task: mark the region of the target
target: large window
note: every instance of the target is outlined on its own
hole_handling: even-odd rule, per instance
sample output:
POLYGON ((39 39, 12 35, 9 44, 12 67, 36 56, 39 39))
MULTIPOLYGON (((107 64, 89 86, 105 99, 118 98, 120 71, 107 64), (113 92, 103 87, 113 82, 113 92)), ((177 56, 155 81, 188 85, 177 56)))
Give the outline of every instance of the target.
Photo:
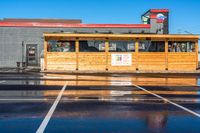
POLYGON ((61 40, 60 41, 54 40, 50 40, 48 41, 47 50, 49 52, 75 52, 75 41, 71 41, 61 40))
POLYGON ((165 50, 165 42, 163 41, 140 41, 139 44, 139 52, 164 52, 165 50))
POLYGON ((84 41, 79 41, 79 51, 82 52, 105 52, 105 41, 93 40, 82 40, 84 41))
POLYGON ((134 52, 135 50, 135 42, 133 41, 110 41, 109 44, 109 52, 134 52))
POLYGON ((182 42, 178 41, 173 41, 175 42, 171 41, 168 43, 168 51, 171 52, 195 52, 195 43, 194 42, 186 41, 183 42, 182 40, 182 42))

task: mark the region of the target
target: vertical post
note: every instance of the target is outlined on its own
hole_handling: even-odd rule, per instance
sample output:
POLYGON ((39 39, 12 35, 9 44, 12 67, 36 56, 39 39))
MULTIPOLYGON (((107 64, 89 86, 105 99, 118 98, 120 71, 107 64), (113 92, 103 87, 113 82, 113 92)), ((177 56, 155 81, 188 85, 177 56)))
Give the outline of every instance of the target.
POLYGON ((195 41, 195 46, 196 58, 196 70, 199 66, 198 61, 198 40, 195 41))
POLYGON ((138 56, 139 50, 139 40, 140 39, 136 38, 135 46, 135 50, 136 60, 136 70, 139 70, 138 66, 139 62, 137 61, 139 61, 138 57, 140 56, 138 56))
POLYGON ((77 37, 75 41, 76 53, 76 70, 78 70, 79 66, 78 68, 79 64, 78 60, 79 56, 78 58, 79 50, 79 39, 77 37))
POLYGON ((165 70, 168 70, 168 39, 165 39, 165 70))
POLYGON ((48 40, 44 39, 44 70, 47 70, 47 41, 48 40))
POLYGON ((108 66, 109 68, 108 64, 108 60, 109 52, 108 54, 109 50, 109 42, 107 37, 105 43, 105 48, 106 62, 106 71, 108 71, 108 66))

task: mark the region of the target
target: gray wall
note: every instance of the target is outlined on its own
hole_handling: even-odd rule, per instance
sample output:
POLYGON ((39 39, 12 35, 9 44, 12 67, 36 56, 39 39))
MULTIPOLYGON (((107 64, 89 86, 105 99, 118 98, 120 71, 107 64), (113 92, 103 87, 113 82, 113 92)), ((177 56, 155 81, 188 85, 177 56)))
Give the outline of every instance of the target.
POLYGON ((24 58, 24 62, 26 58, 25 55, 25 50, 26 52, 25 48, 23 54, 22 52, 22 42, 23 40, 26 47, 26 44, 37 44, 38 46, 38 52, 39 56, 40 54, 43 49, 43 33, 46 32, 61 32, 59 31, 70 32, 76 31, 81 32, 93 32, 95 33, 96 31, 101 32, 108 32, 110 31, 117 34, 118 33, 126 33, 130 32, 135 33, 150 33, 150 29, 134 28, 133 29, 129 28, 127 29, 123 28, 111 28, 113 29, 105 28, 57 28, 42 28, 14 27, 0 27, 0 67, 16 67, 16 62, 20 61, 21 63, 22 59, 22 53, 24 58))

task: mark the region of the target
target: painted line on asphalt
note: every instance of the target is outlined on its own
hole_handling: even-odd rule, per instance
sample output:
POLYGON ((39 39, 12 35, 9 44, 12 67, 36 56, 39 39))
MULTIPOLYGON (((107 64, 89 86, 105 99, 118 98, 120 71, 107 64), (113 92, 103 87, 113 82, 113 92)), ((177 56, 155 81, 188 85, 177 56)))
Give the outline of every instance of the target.
POLYGON ((2 81, 0 81, 0 84, 7 82, 4 80, 2 81))
POLYGON ((65 83, 65 84, 58 95, 56 99, 51 107, 49 111, 43 120, 41 124, 36 133, 43 133, 48 123, 52 116, 52 115, 54 112, 63 94, 63 93, 65 90, 67 86, 68 82, 65 83))
POLYGON ((132 85, 136 87, 137 87, 137 88, 146 92, 150 94, 163 100, 179 108, 183 109, 183 110, 192 114, 200 118, 200 114, 197 113, 183 106, 173 102, 169 100, 168 99, 154 93, 145 89, 145 88, 139 86, 135 84, 132 85))

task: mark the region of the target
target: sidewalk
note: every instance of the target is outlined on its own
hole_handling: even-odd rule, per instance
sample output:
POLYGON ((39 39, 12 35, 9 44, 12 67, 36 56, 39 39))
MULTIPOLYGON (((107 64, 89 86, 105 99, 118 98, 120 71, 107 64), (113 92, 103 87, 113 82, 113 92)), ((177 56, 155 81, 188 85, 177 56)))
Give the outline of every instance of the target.
POLYGON ((96 74, 94 73, 99 74, 193 74, 197 75, 195 74, 200 74, 200 70, 188 71, 171 71, 167 70, 163 71, 141 71, 143 70, 139 71, 125 71, 121 72, 117 71, 86 71, 84 70, 80 71, 82 70, 76 71, 77 70, 71 71, 58 71, 60 70, 52 71, 42 71, 41 72, 40 67, 28 67, 26 68, 0 68, 0 73, 6 74, 6 73, 10 74, 8 73, 42 73, 49 74, 47 73, 55 74, 53 73, 58 74, 88 74, 86 73, 91 74, 96 74))
POLYGON ((6 74, 7 73, 21 73, 34 72, 39 73, 40 71, 40 67, 29 67, 25 68, 0 68, 0 73, 6 74))

